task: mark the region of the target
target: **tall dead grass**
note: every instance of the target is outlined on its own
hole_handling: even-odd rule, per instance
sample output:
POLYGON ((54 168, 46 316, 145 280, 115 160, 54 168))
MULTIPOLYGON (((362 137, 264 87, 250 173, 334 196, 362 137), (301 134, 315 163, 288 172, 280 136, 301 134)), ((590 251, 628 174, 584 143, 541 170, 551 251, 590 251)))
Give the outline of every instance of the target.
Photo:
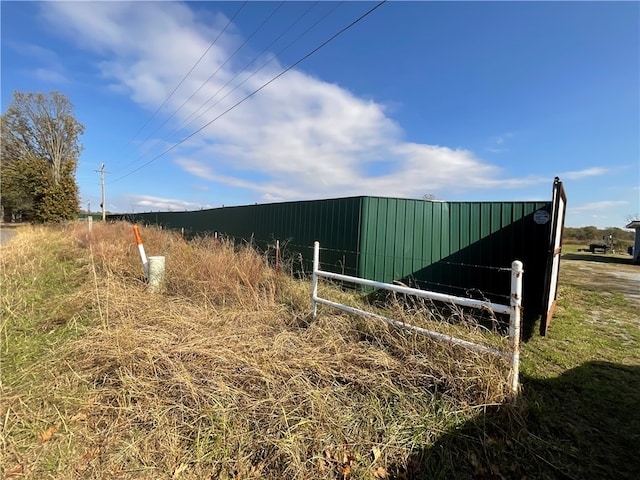
MULTIPOLYGON (((411 475, 410 456, 487 405, 504 401, 507 390, 503 361, 444 345, 364 319, 324 311, 315 321, 308 317, 310 284, 283 277, 276 279, 265 258, 249 248, 204 238, 186 242, 173 233, 145 227, 141 232, 148 255, 166 255, 166 281, 161 290, 151 293, 143 280, 143 271, 129 224, 95 224, 91 234, 84 225, 74 225, 61 232, 35 228, 20 232, 10 248, 3 249, 3 282, 16 286, 3 289, 3 313, 23 308, 18 286, 42 267, 37 260, 50 244, 77 265, 71 288, 54 301, 59 305, 68 304, 93 320, 52 347, 30 364, 12 363, 8 381, 2 384, 3 404, 2 461, 6 469, 21 465, 25 475, 31 478, 239 478, 388 478, 411 475), (51 439, 38 438, 52 428, 51 439)), ((18 354, 11 342, 22 326, 3 323, 4 351, 18 354)))

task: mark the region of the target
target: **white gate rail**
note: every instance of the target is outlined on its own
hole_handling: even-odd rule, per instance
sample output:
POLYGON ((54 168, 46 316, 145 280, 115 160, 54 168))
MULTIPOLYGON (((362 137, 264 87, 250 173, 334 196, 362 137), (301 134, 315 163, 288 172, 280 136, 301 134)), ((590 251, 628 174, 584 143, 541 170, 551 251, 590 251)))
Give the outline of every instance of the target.
POLYGON ((519 261, 512 262, 511 275, 511 293, 509 306, 490 302, 471 299, 380 282, 319 270, 319 242, 314 242, 314 250, 312 287, 312 312, 314 319, 317 314, 317 304, 324 304, 350 313, 380 320, 397 327, 418 333, 440 341, 462 346, 475 351, 492 354, 510 360, 510 380, 511 390, 514 395, 518 394, 519 384, 520 344, 521 328, 522 292, 523 263, 519 261), (479 309, 487 309, 497 313, 508 314, 510 318, 509 326, 510 352, 506 352, 444 334, 408 324, 376 314, 318 297, 318 278, 334 279, 411 295, 423 298, 479 309))

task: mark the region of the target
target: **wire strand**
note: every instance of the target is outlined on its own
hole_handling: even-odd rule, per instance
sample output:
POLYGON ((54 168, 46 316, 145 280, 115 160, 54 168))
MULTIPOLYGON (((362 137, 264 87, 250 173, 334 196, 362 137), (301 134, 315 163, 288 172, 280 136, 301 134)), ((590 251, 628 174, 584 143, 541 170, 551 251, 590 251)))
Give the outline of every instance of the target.
MULTIPOLYGON (((198 114, 208 103, 216 97, 239 76, 242 70, 237 73, 233 78, 220 88, 186 119, 171 134, 177 133, 195 122, 253 77, 265 67, 271 63, 279 56, 322 21, 336 10, 344 2, 340 2, 324 15, 317 20, 288 44, 277 52, 275 55, 265 62, 243 80, 237 84, 228 92, 205 110, 198 114), (192 117, 197 114, 193 120, 192 117)), ((255 57, 248 65, 254 62, 265 50, 261 54, 255 57)))
POLYGON ((222 68, 251 40, 285 3, 283 0, 271 13, 253 32, 209 77, 175 110, 158 127, 145 138, 145 142, 149 140, 153 134, 157 132, 173 118, 196 94, 219 73, 222 68))
POLYGON ((198 129, 164 151, 130 172, 116 179, 112 183, 121 180, 129 176, 147 166, 172 151, 180 145, 188 140, 243 103, 247 100, 251 98, 269 85, 330 43, 339 36, 354 26, 388 1, 383 0, 336 33, 305 55, 278 74, 227 109, 210 121, 198 129))
MULTIPOLYGON (((248 2, 248 0, 245 1, 236 12, 229 20, 222 30, 218 34, 214 40, 213 40, 195 63, 166 98, 162 103, 136 133, 129 142, 134 140, 160 111, 194 70, 197 66, 204 58, 212 47, 216 44, 219 39, 233 21, 248 2)), ((144 140, 144 141, 148 141, 148 137, 144 140)), ((151 135, 157 131, 156 129, 151 135)))

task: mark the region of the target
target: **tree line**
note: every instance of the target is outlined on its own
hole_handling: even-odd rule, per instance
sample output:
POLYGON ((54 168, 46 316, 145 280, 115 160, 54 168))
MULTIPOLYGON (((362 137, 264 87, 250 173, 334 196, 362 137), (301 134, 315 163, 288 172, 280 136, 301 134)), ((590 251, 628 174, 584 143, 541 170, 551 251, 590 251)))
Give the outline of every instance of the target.
POLYGON ((11 103, 1 118, 0 207, 0 217, 7 221, 52 222, 75 219, 79 212, 79 194, 75 176, 79 156, 83 148, 78 139, 84 133, 84 127, 74 116, 72 103, 60 92, 53 91, 48 94, 15 92, 11 103))
POLYGON ((583 227, 565 227, 563 231, 563 242, 566 244, 582 244, 587 245, 594 242, 602 241, 603 239, 608 240, 610 235, 615 243, 619 248, 633 245, 635 233, 631 230, 627 230, 615 227, 604 229, 600 229, 594 226, 587 226, 583 227))

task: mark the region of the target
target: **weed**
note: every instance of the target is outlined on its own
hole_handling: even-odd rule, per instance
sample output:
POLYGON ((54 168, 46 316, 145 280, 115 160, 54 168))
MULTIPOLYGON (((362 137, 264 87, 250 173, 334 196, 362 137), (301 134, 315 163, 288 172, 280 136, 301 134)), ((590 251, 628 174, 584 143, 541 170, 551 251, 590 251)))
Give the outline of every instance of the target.
MULTIPOLYGON (((610 470, 622 478, 632 472, 635 464, 615 468, 615 463, 634 446, 637 416, 628 415, 626 424, 609 402, 622 394, 621 408, 627 413, 635 400, 638 329, 630 319, 636 312, 618 293, 601 294, 562 284, 557 312, 548 338, 536 338, 523 348, 524 397, 517 407, 502 404, 508 391, 503 360, 446 345, 376 322, 323 309, 316 319, 309 318, 310 283, 283 275, 276 277, 266 257, 247 247, 201 237, 185 243, 178 235, 153 228, 140 229, 148 254, 167 256, 166 282, 159 291, 149 292, 129 224, 95 224, 91 234, 81 224, 59 229, 25 227, 2 251, 2 431, 0 461, 6 472, 21 470, 27 478, 330 478, 555 478, 562 475, 587 479, 591 470, 603 479, 610 470), (597 435, 620 452, 597 451, 589 435, 597 435), (596 416, 606 414, 616 431, 596 416)), ((404 321, 503 348, 504 344, 465 312, 455 312, 452 321, 443 323, 429 304, 386 304, 373 309, 404 321)), ((360 295, 323 284, 321 294, 357 307, 366 301, 360 295)))

